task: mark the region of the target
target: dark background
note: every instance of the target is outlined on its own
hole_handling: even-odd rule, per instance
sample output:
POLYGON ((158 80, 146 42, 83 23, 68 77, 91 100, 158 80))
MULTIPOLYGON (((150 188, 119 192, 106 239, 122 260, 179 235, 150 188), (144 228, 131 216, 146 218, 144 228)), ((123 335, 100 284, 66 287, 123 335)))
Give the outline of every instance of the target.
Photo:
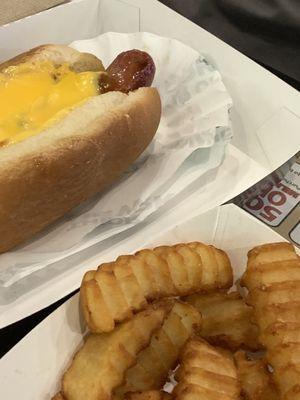
POLYGON ((300 90, 300 0, 160 0, 160 1, 194 22, 262 65, 297 89, 300 90))
MULTIPOLYGON (((300 0, 160 0, 165 4, 172 8, 259 63, 288 83, 299 90, 300 86, 300 0)), ((75 293, 73 293, 49 307, 25 319, 0 330, 0 358, 25 335, 60 305, 75 293)))

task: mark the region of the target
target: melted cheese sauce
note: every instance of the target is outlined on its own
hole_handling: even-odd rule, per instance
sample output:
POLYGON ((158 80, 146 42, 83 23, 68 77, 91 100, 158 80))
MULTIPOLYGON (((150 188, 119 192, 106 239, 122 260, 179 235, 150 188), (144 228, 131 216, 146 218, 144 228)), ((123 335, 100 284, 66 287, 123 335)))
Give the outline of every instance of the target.
POLYGON ((70 69, 67 63, 58 67, 48 61, 40 63, 25 63, 15 66, 9 67, 0 73, 0 146, 3 146, 18 142, 38 133, 45 127, 56 120, 55 116, 60 117, 62 110, 67 110, 82 101, 88 98, 99 94, 98 85, 99 72, 86 72, 76 73, 70 69))

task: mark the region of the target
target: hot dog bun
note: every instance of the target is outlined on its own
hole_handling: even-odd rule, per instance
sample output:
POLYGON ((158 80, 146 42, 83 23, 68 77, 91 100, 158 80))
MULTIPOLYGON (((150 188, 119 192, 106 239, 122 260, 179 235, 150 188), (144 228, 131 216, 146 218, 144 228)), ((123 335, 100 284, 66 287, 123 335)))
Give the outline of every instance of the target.
MULTIPOLYGON (((23 242, 87 199, 108 187, 134 162, 152 140, 160 121, 161 109, 160 96, 155 88, 141 88, 128 94, 118 92, 111 92, 90 98, 74 108, 48 128, 22 141, 0 149, 0 252, 4 252, 23 242)), ((102 62, 92 55, 80 53, 65 46, 45 45, 9 61, 10 65, 34 59, 49 58, 56 63, 68 62, 76 71, 103 69, 102 62)), ((7 62, 0 66, 0 70, 8 66, 7 62)))
POLYGON ((72 48, 65 45, 58 45, 48 44, 46 45, 42 45, 32 49, 27 52, 20 54, 15 57, 0 64, 0 71, 1 71, 10 66, 18 65, 18 64, 30 61, 34 62, 39 61, 48 60, 52 61, 56 64, 60 65, 66 62, 70 65, 73 70, 77 72, 88 71, 104 71, 104 67, 101 61, 95 56, 89 53, 80 52, 72 48))

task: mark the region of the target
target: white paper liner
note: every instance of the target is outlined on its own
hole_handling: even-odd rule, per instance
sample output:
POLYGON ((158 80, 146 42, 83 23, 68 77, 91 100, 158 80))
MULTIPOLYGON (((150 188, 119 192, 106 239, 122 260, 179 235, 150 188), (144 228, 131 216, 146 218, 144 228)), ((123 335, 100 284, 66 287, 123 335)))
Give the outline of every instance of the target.
MULTIPOLYGON (((71 45, 79 50, 93 53, 103 60, 104 65, 108 65, 120 52, 134 48, 144 50, 150 53, 156 63, 157 71, 153 85, 158 88, 162 99, 163 109, 162 120, 154 141, 136 163, 126 172, 121 180, 106 193, 98 196, 71 212, 57 223, 42 233, 32 241, 14 251, 8 252, 0 256, 0 288, 6 288, 20 281, 21 285, 26 285, 25 277, 47 266, 51 270, 50 265, 109 237, 127 229, 140 222, 183 190, 196 179, 221 163, 226 145, 231 137, 229 114, 231 100, 221 79, 220 74, 195 51, 189 47, 177 41, 147 33, 124 34, 114 33, 107 33, 93 39, 75 42, 71 45)), ((5 302, 0 289, 0 302, 5 302)))

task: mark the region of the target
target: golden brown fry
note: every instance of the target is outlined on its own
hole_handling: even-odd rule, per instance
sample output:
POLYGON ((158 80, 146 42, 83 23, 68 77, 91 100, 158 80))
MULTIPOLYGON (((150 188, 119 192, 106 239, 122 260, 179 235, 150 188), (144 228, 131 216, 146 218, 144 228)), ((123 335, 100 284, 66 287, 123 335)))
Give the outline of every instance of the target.
POLYGON ((84 276, 80 291, 83 313, 88 326, 92 332, 108 332, 114 329, 116 323, 131 318, 133 314, 146 307, 148 302, 165 297, 186 295, 201 291, 222 288, 229 288, 232 284, 232 269, 226 253, 211 246, 207 246, 201 243, 194 242, 192 243, 158 247, 152 250, 142 250, 131 256, 121 256, 114 262, 100 265, 97 271, 90 271, 84 276))
POLYGON ((246 355, 244 351, 238 351, 234 356, 238 371, 238 376, 242 389, 242 395, 248 400, 279 400, 279 397, 273 382, 272 381, 271 376, 267 369, 266 363, 260 359, 253 360, 247 359, 246 355))
POLYGON ((239 293, 235 292, 229 293, 216 292, 205 294, 194 294, 183 299, 194 306, 202 315, 202 326, 200 332, 200 336, 207 340, 211 344, 236 350, 241 347, 253 350, 258 349, 258 330, 256 325, 251 322, 253 312, 252 308, 247 305, 242 298, 239 293))
POLYGON ((224 351, 213 347, 203 340, 199 339, 190 339, 187 343, 181 356, 180 361, 180 366, 176 376, 178 383, 173 392, 175 400, 238 400, 240 395, 240 388, 237 376, 237 371, 230 353, 224 351))
POLYGON ((172 396, 168 393, 164 391, 156 390, 147 390, 149 391, 138 392, 134 392, 126 393, 124 397, 125 400, 171 400, 172 396))
POLYGON ((284 242, 280 242, 278 243, 271 243, 258 246, 252 249, 248 254, 248 265, 268 264, 273 262, 282 261, 296 260, 299 258, 295 252, 294 247, 290 243, 284 242))
POLYGON ((96 334, 91 334, 82 347, 75 356, 70 366, 63 377, 62 388, 62 393, 66 400, 103 400, 110 399, 113 390, 122 383, 126 370, 132 366, 136 361, 137 354, 150 343, 153 332, 160 328, 166 316, 173 304, 172 302, 165 302, 160 304, 153 306, 137 314, 130 320, 121 324, 112 333, 96 334))
POLYGON ((201 324, 201 316, 195 308, 188 304, 178 301, 176 301, 172 309, 168 315, 159 331, 153 335, 149 346, 139 353, 136 364, 126 372, 123 385, 115 391, 115 398, 122 398, 125 393, 129 392, 144 391, 152 389, 160 389, 164 384, 168 376, 169 371, 175 367, 178 360, 179 354, 184 345, 191 335, 199 329, 201 324))
POLYGON ((274 370, 274 381, 280 393, 280 399, 286 400, 291 399, 300 399, 300 323, 299 319, 300 313, 300 260, 291 244, 285 243, 275 243, 256 247, 249 252, 247 269, 243 278, 243 283, 249 291, 248 301, 254 308, 254 315, 260 330, 259 340, 266 348, 266 359, 274 370))

